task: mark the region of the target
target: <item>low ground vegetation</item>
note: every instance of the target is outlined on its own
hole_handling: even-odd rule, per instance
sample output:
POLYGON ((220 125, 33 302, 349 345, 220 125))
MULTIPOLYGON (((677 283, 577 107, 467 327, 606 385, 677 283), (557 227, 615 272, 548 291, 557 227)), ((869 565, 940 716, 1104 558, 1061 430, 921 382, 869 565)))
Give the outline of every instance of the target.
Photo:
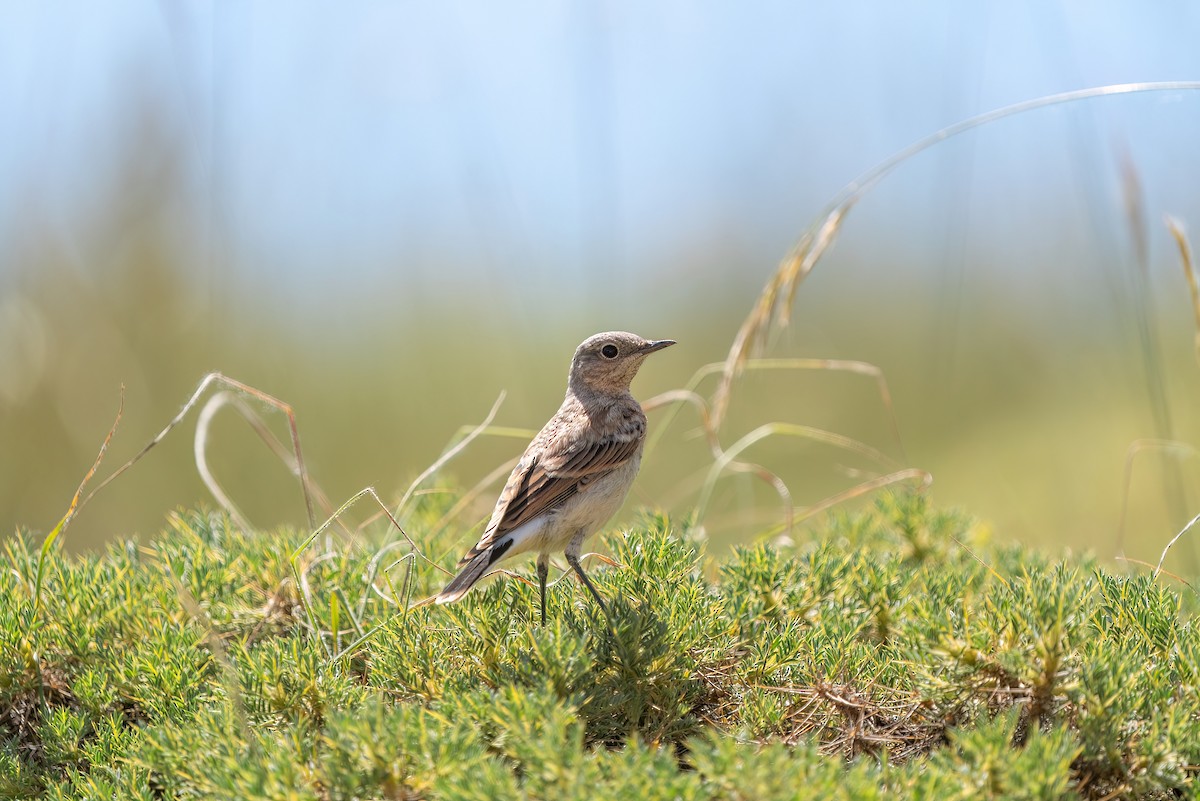
MULTIPOLYGON (((0 575, 0 796, 9 798, 466 799, 512 798, 769 799, 902 798, 1200 798, 1200 644, 1194 591, 1186 585, 989 541, 985 530, 963 514, 932 508, 921 495, 894 495, 862 513, 836 515, 792 541, 747 546, 718 562, 683 522, 652 515, 603 540, 619 567, 590 571, 611 607, 611 622, 570 577, 551 587, 548 625, 538 626, 536 587, 500 577, 451 607, 406 607, 441 583, 441 574, 412 560, 382 570, 379 544, 333 540, 326 555, 302 550, 298 583, 290 556, 307 538, 304 532, 243 533, 220 512, 182 511, 157 538, 113 544, 104 553, 77 559, 51 549, 37 602, 39 539, 18 536, 5 543, 0 575)), ((420 542, 419 531, 446 511, 433 496, 407 521, 419 544, 452 560, 450 542, 420 542)))

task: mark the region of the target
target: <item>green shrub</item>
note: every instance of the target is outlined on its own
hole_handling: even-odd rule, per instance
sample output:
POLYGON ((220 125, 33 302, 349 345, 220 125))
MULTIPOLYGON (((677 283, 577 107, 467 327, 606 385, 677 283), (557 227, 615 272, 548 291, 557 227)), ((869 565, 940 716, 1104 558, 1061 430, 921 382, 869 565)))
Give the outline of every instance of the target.
MULTIPOLYGON (((445 579, 430 563, 405 559, 384 535, 302 550, 294 571, 289 556, 307 539, 302 532, 244 533, 222 515, 194 511, 173 515, 163 535, 78 559, 49 551, 40 608, 33 602, 40 544, 25 535, 7 541, 0 573, 0 798, 457 799, 522 798, 761 799, 912 798, 1160 798, 1200 795, 1200 647, 1195 598, 1147 575, 1121 575, 1087 560, 1056 560, 1025 548, 991 546, 969 517, 931 508, 922 496, 893 495, 859 515, 835 515, 798 544, 747 545, 716 567, 686 527, 654 515, 604 541, 619 566, 591 571, 611 610, 608 619, 571 576, 549 587, 547 626, 538 625, 536 587, 507 577, 487 582, 455 606, 406 606, 404 592, 423 598, 445 579)), ((413 533, 431 526, 445 510, 443 500, 406 521, 413 533)))

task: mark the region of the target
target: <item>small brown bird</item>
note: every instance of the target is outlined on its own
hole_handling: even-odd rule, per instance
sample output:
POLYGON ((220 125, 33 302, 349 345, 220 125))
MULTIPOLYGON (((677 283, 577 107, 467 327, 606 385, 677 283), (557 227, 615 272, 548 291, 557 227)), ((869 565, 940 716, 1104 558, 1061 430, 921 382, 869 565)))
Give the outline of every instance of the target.
POLYGON ((538 551, 537 570, 540 592, 541 620, 545 624, 545 595, 550 553, 563 550, 567 561, 607 615, 605 603, 580 566, 579 558, 584 540, 600 528, 619 509, 632 484, 640 464, 646 429, 646 416, 630 391, 630 384, 647 355, 676 343, 671 340, 650 341, 629 332, 606 332, 589 337, 577 349, 572 360, 565 400, 558 411, 534 438, 509 477, 480 540, 459 562, 461 570, 434 599, 440 604, 458 600, 497 562, 520 553, 538 551))

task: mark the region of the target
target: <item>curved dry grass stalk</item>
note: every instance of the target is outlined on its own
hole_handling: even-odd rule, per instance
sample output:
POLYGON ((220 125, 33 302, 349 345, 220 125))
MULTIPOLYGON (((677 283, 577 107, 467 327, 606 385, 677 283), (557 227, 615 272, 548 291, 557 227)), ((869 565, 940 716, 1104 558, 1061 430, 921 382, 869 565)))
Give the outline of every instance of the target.
MULTIPOLYGON (((414 565, 417 555, 411 551, 403 555, 382 571, 392 593, 390 597, 384 594, 375 582, 375 578, 380 574, 379 568, 383 555, 394 548, 399 547, 404 543, 396 541, 385 546, 377 552, 369 564, 367 573, 364 579, 369 589, 375 593, 382 600, 398 608, 405 609, 403 599, 407 597, 414 565), (388 572, 402 562, 408 565, 402 590, 397 594, 388 577, 388 572)), ((365 592, 360 599, 359 612, 360 617, 364 614, 366 601, 369 596, 365 592)))
MULTIPOLYGON (((773 488, 782 500, 788 527, 790 530, 794 507, 791 493, 785 482, 778 475, 761 465, 737 460, 728 455, 720 444, 718 434, 709 423, 710 417, 707 402, 697 393, 689 389, 679 389, 662 393, 650 399, 643 407, 649 411, 665 406, 686 403, 695 407, 701 419, 701 427, 713 458, 724 463, 724 470, 747 473, 755 476, 773 488)), ((657 442, 656 438, 647 444, 647 450, 657 442)), ((663 428, 674 420, 675 416, 671 415, 663 428)))
POLYGON ((1162 571, 1162 566, 1170 550, 1180 538, 1200 522, 1200 514, 1197 514, 1171 539, 1164 549, 1156 566, 1153 575, 1156 579, 1162 571))
POLYGON ((300 480, 310 528, 317 526, 310 482, 302 453, 294 410, 290 405, 258 389, 214 371, 203 377, 196 389, 175 417, 171 419, 161 431, 135 455, 106 478, 78 505, 80 509, 100 491, 139 461, 165 438, 182 421, 212 384, 221 384, 231 389, 257 399, 279 410, 287 417, 293 448, 294 462, 287 463, 300 480))
POLYGON ((824 217, 816 228, 806 232, 778 267, 749 314, 740 327, 731 346, 720 382, 713 397, 713 427, 719 429, 726 413, 734 378, 752 356, 761 349, 774 318, 786 325, 797 288, 832 244, 854 200, 849 200, 842 206, 832 208, 824 217))
POLYGON ((770 436, 779 435, 794 436, 821 442, 859 454, 888 468, 897 466, 894 460, 874 448, 849 437, 806 425, 775 422, 759 426, 745 435, 718 456, 709 470, 695 513, 697 522, 702 519, 717 481, 735 460, 737 455, 754 444, 770 436))
MULTIPOLYGON (((210 426, 218 411, 226 406, 233 408, 255 432, 272 453, 293 476, 300 477, 301 466, 296 458, 270 429, 265 420, 238 394, 224 390, 213 395, 202 408, 198 415, 193 447, 194 462, 201 479, 220 506, 226 511, 237 524, 248 530, 255 528, 218 481, 208 465, 207 456, 210 426)), ((316 481, 309 479, 308 488, 312 497, 326 515, 332 513, 332 503, 316 481)), ((352 533, 346 526, 339 524, 344 534, 352 537, 352 533)))
MULTIPOLYGON (((331 609, 334 646, 332 650, 325 640, 315 614, 306 575, 317 564, 337 556, 336 552, 328 548, 301 567, 299 563, 308 548, 352 506, 364 497, 370 497, 400 534, 410 550, 393 565, 406 560, 410 561, 402 592, 398 595, 393 591, 398 607, 400 598, 407 598, 411 586, 412 564, 418 558, 447 575, 453 574, 423 553, 372 487, 366 487, 350 498, 300 544, 289 557, 295 583, 300 593, 307 624, 320 640, 328 658, 333 659, 344 655, 370 638, 384 624, 364 633, 353 612, 354 607, 339 587, 335 588, 334 596, 350 616, 358 637, 348 646, 341 648, 336 621, 339 607, 335 605, 331 609)), ((364 596, 373 590, 379 593, 374 581, 382 555, 400 543, 394 543, 383 547, 370 564, 364 596)), ((358 619, 362 617, 366 599, 360 596, 358 619)), ((406 600, 403 608, 405 615, 411 607, 406 600)), ((388 572, 384 569, 383 574, 390 586, 388 572)))
MULTIPOLYGON (((388 598, 379 591, 373 580, 368 585, 369 590, 375 591, 378 596, 402 611, 404 621, 413 607, 410 596, 411 590, 411 581, 415 559, 415 554, 409 553, 389 566, 382 574, 392 593, 392 598, 388 598), (403 585, 398 593, 391 581, 388 570, 403 562, 407 563, 407 568, 403 585)), ((382 629, 388 621, 386 620, 366 632, 361 632, 357 638, 336 654, 335 658, 351 655, 361 646, 371 639, 382 629)), ((363 609, 369 593, 364 592, 360 600, 360 604, 363 609)))
POLYGON ((327 657, 332 656, 329 646, 326 644, 317 620, 312 610, 314 606, 310 586, 308 580, 308 574, 311 569, 324 562, 332 560, 337 555, 331 552, 327 552, 318 556, 306 563, 303 569, 295 572, 297 585, 300 595, 300 599, 306 612, 307 623, 311 632, 315 635, 325 651, 327 657))
POLYGON ((436 460, 414 479, 396 507, 395 517, 400 517, 405 506, 415 491, 423 482, 436 473, 463 450, 480 435, 488 430, 506 397, 506 392, 501 391, 483 422, 469 429, 459 442, 451 446, 436 460))
MULTIPOLYGON (((420 486, 460 453, 478 437, 485 434, 500 436, 513 436, 514 429, 503 427, 495 427, 491 425, 507 394, 502 390, 485 419, 477 425, 461 427, 454 435, 441 455, 415 478, 397 504, 394 516, 400 519, 405 506, 416 494, 420 486)), ((378 511, 364 519, 356 528, 359 532, 382 517, 382 511, 378 511)))
MULTIPOLYGON (((1145 211, 1146 203, 1140 175, 1131 157, 1126 151, 1120 158, 1123 197, 1132 248, 1131 301, 1146 393, 1156 438, 1163 440, 1175 440, 1175 426, 1167 389, 1168 372, 1165 366, 1164 355, 1158 328, 1154 323, 1157 317, 1154 294, 1150 279, 1149 235, 1145 211)), ((1187 508, 1187 496, 1183 476, 1175 462, 1165 462, 1162 488, 1166 504, 1171 513, 1181 516, 1187 508)))
POLYGON ((773 488, 779 496, 783 504, 785 517, 785 526, 789 531, 792 527, 794 520, 794 504, 790 490, 782 478, 772 471, 758 464, 734 460, 730 460, 725 464, 724 472, 742 473, 752 475, 773 488))
POLYGON ((1189 287, 1195 326, 1194 346, 1197 363, 1200 364, 1200 285, 1190 243, 1183 222, 1167 214, 1166 224, 1179 249, 1181 264, 1189 287))
POLYGON ((45 564, 49 552, 56 540, 60 537, 83 506, 95 494, 95 490, 80 502, 83 491, 101 464, 122 417, 125 397, 125 387, 122 383, 120 390, 118 409, 113 423, 101 444, 96 457, 80 483, 70 502, 66 513, 44 539, 40 551, 34 586, 34 610, 39 610, 45 564))
POLYGON ((497 466, 462 496, 434 525, 431 529, 429 535, 431 539, 440 534, 451 521, 455 519, 487 489, 508 475, 519 461, 519 457, 514 457, 497 466))
POLYGON ((194 461, 198 472, 202 481, 221 507, 225 509, 236 524, 244 530, 254 530, 246 517, 239 508, 225 492, 223 488, 213 475, 207 461, 206 446, 208 439, 208 427, 219 409, 232 402, 232 395, 227 391, 221 391, 212 396, 199 412, 194 440, 194 461))
MULTIPOLYGON (((1170 571, 1159 569, 1158 574, 1172 579, 1186 586, 1194 592, 1198 589, 1191 583, 1177 574, 1170 571)), ((1155 565, 1143 560, 1136 559, 1131 557, 1117 556, 1116 560, 1155 570, 1155 565)))
POLYGON ((902 163, 944 140, 1002 119, 1046 107, 1103 97, 1147 92, 1200 90, 1200 81, 1176 81, 1117 84, 1059 93, 1013 104, 972 117, 942 129, 901 150, 844 187, 816 218, 771 277, 740 328, 724 363, 721 382, 713 398, 713 425, 719 429, 727 410, 729 394, 735 378, 775 324, 787 325, 797 286, 807 276, 833 241, 849 210, 878 183, 902 163))
MULTIPOLYGON (((862 482, 841 492, 828 496, 797 515, 795 523, 811 518, 845 502, 885 487, 909 481, 919 481, 921 490, 927 489, 933 482, 933 474, 918 468, 906 468, 862 482)), ((764 531, 763 536, 769 537, 784 533, 783 525, 764 531)))
POLYGON ((1173 440, 1151 439, 1140 439, 1134 441, 1127 450, 1124 464, 1122 484, 1122 502, 1114 550, 1117 558, 1124 558, 1124 540, 1135 457, 1147 451, 1156 451, 1175 454, 1184 459, 1197 456, 1197 449, 1186 443, 1173 440))
POLYGON ((683 388, 664 392, 651 398, 642 404, 644 411, 649 412, 662 408, 671 408, 667 418, 661 425, 655 427, 654 431, 648 437, 644 451, 647 455, 652 452, 665 431, 677 416, 678 407, 682 404, 687 404, 695 408, 699 416, 703 432, 711 448, 718 447, 716 434, 709 423, 709 408, 706 400, 690 388, 683 388))
MULTIPOLYGON (((697 485, 701 493, 696 512, 701 517, 708 506, 716 479, 726 472, 748 473, 757 477, 776 491, 784 505, 785 530, 790 530, 794 520, 794 505, 788 485, 776 474, 761 465, 737 460, 736 456, 746 448, 765 437, 777 434, 804 436, 857 452, 890 469, 899 468, 899 463, 872 447, 835 433, 800 425, 776 422, 761 426, 748 434, 728 449, 723 448, 707 400, 696 390, 707 378, 723 374, 725 362, 715 362, 703 366, 695 371, 684 388, 667 391, 652 398, 642 405, 648 411, 664 407, 671 407, 666 420, 654 430, 647 444, 647 452, 654 447, 677 417, 680 406, 689 405, 696 409, 701 425, 701 431, 707 441, 714 463, 697 485)), ((863 361, 808 358, 786 358, 782 359, 748 359, 742 370, 829 370, 849 372, 870 377, 875 380, 880 398, 887 412, 892 434, 902 458, 907 459, 894 409, 891 392, 883 372, 875 365, 863 361)), ((872 486, 873 478, 855 486, 872 486)), ((851 488, 849 497, 854 497, 858 490, 851 488)), ((929 476, 923 471, 918 471, 920 475, 929 476)))
POLYGON ((408 544, 413 552, 420 558, 449 576, 450 572, 434 561, 425 556, 381 499, 373 487, 366 487, 358 492, 339 507, 321 526, 317 527, 293 553, 289 559, 294 563, 309 548, 316 538, 326 531, 337 519, 362 498, 369 497, 381 508, 383 513, 408 544))
MULTIPOLYGON (((873 378, 888 416, 891 431, 902 460, 908 460, 900 433, 890 389, 882 370, 874 364, 857 360, 810 358, 754 358, 746 361, 739 372, 762 370, 824 370, 840 372, 848 372, 873 378)), ((675 393, 690 393, 689 402, 703 411, 701 421, 706 435, 711 443, 718 435, 707 403, 697 391, 706 378, 725 374, 726 362, 713 362, 697 368, 683 389, 664 393, 646 402, 651 404, 663 397, 668 403, 677 400, 675 393)), ((662 437, 665 430, 673 421, 678 411, 678 405, 674 406, 663 425, 657 427, 651 434, 647 446, 647 451, 662 437)), ((648 410, 652 407, 642 404, 648 410)))

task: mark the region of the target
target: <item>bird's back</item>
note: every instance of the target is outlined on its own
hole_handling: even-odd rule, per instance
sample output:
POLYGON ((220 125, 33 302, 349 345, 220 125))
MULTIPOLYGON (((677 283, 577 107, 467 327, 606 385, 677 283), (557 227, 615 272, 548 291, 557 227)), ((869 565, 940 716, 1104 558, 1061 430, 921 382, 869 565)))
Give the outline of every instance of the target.
POLYGON ((646 417, 640 405, 628 391, 617 397, 601 397, 569 391, 560 409, 533 439, 509 477, 480 540, 459 562, 464 564, 495 544, 504 536, 540 514, 557 511, 580 495, 590 495, 597 512, 620 504, 638 469, 646 431, 646 417))

